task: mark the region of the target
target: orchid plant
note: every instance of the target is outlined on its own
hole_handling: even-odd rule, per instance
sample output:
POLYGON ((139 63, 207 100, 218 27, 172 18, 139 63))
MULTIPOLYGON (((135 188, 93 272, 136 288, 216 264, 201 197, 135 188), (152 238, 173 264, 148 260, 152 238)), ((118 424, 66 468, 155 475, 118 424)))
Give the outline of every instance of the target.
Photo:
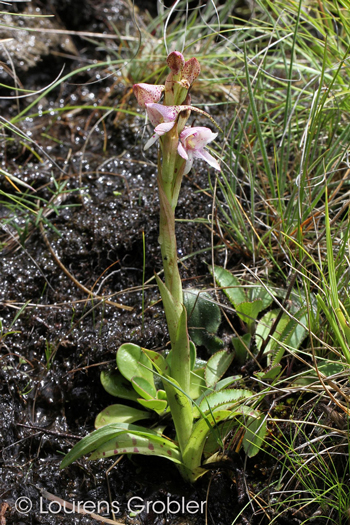
POLYGON ((195 346, 188 336, 187 313, 184 304, 182 284, 177 261, 177 251, 175 231, 175 213, 182 179, 191 169, 195 159, 202 159, 215 169, 220 170, 219 164, 206 148, 218 135, 206 127, 191 127, 186 124, 192 112, 200 113, 215 123, 207 113, 191 105, 189 89, 200 73, 200 66, 196 57, 186 61, 181 53, 175 51, 168 56, 167 61, 170 71, 164 85, 134 84, 134 93, 140 106, 146 109, 147 115, 154 128, 154 133, 145 145, 145 150, 159 140, 158 181, 160 205, 159 240, 164 270, 164 283, 156 274, 156 278, 162 299, 171 343, 171 351, 166 355, 142 348, 132 343, 122 344, 117 353, 117 371, 112 373, 102 372, 101 377, 102 384, 108 392, 120 398, 137 402, 142 409, 134 408, 120 404, 112 405, 98 415, 95 425, 97 430, 84 438, 68 453, 61 465, 61 469, 89 452, 91 460, 119 454, 142 454, 164 456, 177 464, 184 479, 193 482, 207 471, 208 465, 222 445, 221 425, 226 433, 239 423, 237 418, 241 417, 242 428, 246 429, 243 443, 248 455, 254 455, 265 435, 266 426, 254 402, 252 391, 231 386, 235 383, 239 385, 241 376, 222 378, 235 356, 224 348, 211 356, 207 363, 197 359, 195 346), (163 433, 166 427, 161 418, 170 412, 176 433, 173 441, 163 433), (152 419, 152 412, 158 414, 159 422, 152 429, 134 424, 138 421, 152 419), (159 102, 164 95, 163 104, 159 102))

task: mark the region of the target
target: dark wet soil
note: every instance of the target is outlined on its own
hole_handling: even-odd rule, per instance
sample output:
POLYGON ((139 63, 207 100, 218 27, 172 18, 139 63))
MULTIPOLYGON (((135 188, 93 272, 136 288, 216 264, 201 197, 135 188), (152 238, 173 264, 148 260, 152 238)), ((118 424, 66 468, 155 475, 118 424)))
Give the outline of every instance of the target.
MULTIPOLYGON (((9 198, 1 203, 2 233, 1 275, 0 402, 0 480, 1 524, 30 524, 91 523, 91 519, 78 514, 54 513, 42 491, 46 491, 69 502, 107 502, 99 513, 113 519, 107 505, 115 501, 116 519, 143 524, 187 523, 230 525, 245 506, 237 524, 269 523, 263 512, 253 519, 246 494, 249 487, 258 488, 274 467, 267 460, 249 461, 243 474, 243 457, 238 459, 234 470, 216 470, 192 487, 184 485, 175 467, 164 460, 139 457, 123 458, 108 474, 109 486, 105 474, 114 460, 89 463, 82 459, 61 472, 58 467, 63 456, 79 438, 93 430, 95 415, 116 400, 102 389, 99 378, 101 370, 115 367, 115 353, 121 343, 129 341, 154 349, 164 348, 168 342, 165 320, 153 276, 162 266, 157 242, 159 205, 156 184, 156 149, 142 152, 143 116, 111 113, 101 121, 102 112, 90 109, 50 114, 58 106, 89 104, 115 105, 123 99, 125 109, 138 111, 129 89, 118 75, 108 76, 105 71, 98 72, 104 80, 96 83, 96 69, 80 73, 49 93, 39 104, 40 116, 28 116, 16 125, 37 143, 27 147, 14 130, 7 130, 1 142, 2 167, 38 190, 27 204, 36 213, 13 212, 9 198), (133 497, 143 501, 206 501, 205 512, 158 512, 153 507, 132 518, 126 504, 133 497), (62 269, 62 265, 84 286, 122 306, 113 306, 97 299, 91 300, 62 269), (28 498, 34 507, 28 512, 20 513, 18 498, 28 498), (146 308, 143 316, 141 307, 143 294, 146 308), (143 271, 147 285, 142 289, 143 271), (145 262, 144 266, 143 235, 145 240, 145 262)), ((177 234, 179 257, 197 253, 180 264, 185 285, 198 287, 211 284, 207 265, 211 260, 211 232, 203 222, 190 222, 211 214, 212 199, 205 189, 208 185, 206 170, 199 166, 185 179, 179 202, 177 234)), ((92 2, 43 2, 39 0, 33 4, 44 11, 57 13, 61 26, 71 29, 103 32, 111 21, 121 24, 133 20, 125 4, 106 0, 98 6, 92 2)), ((73 37, 78 54, 70 63, 61 52, 44 56, 25 73, 17 71, 26 88, 38 88, 50 83, 65 62, 65 74, 90 60, 102 58, 92 44, 73 37)), ((2 116, 9 119, 18 114, 17 102, 4 100, 2 116)), ((8 181, 2 178, 0 189, 18 196, 8 181)), ((286 513, 286 520, 277 523, 300 523, 286 513)), ((30 101, 20 101, 21 111, 30 101)))

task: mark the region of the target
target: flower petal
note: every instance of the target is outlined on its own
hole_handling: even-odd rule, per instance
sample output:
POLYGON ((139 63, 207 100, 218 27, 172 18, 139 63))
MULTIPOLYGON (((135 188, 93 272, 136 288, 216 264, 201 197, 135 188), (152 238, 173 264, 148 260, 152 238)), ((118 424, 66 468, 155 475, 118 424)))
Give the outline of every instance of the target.
POLYGON ((166 122, 162 123, 157 126, 156 126, 154 131, 160 136, 171 130, 174 126, 175 125, 175 121, 171 121, 173 122, 166 122))
POLYGON ((186 151, 181 142, 179 142, 178 145, 178 154, 183 158, 187 160, 188 160, 188 155, 186 151))
POLYGON ((191 156, 186 162, 184 170, 183 175, 187 175, 190 171, 192 167, 194 158, 191 156))
POLYGON ((200 65, 197 59, 196 58, 192 58, 187 61, 186 61, 182 71, 182 80, 184 80, 188 82, 189 87, 191 86, 195 79, 199 76, 200 72, 200 65))
POLYGON ((220 165, 217 161, 208 151, 204 149, 199 149, 201 150, 196 150, 192 153, 194 158, 198 158, 204 160, 210 165, 216 169, 220 171, 221 171, 220 165))
POLYGON ((133 87, 134 94, 137 99, 139 105, 144 108, 146 103, 157 103, 160 99, 165 88, 165 86, 159 85, 152 85, 144 83, 136 84, 133 87))
POLYGON ((177 116, 180 111, 180 106, 165 106, 161 104, 153 103, 145 103, 147 113, 152 124, 155 127, 164 122, 170 122, 175 120, 177 116))
POLYGON ((185 149, 187 146, 194 150, 200 149, 207 144, 212 141, 216 138, 218 134, 212 132, 209 128, 203 127, 189 127, 182 131, 180 135, 180 140, 187 145, 185 145, 185 149), (190 143, 188 143, 188 139, 190 139, 190 143))
POLYGON ((154 133, 151 137, 147 142, 144 147, 144 150, 146 150, 148 149, 158 140, 159 136, 157 133, 154 133))

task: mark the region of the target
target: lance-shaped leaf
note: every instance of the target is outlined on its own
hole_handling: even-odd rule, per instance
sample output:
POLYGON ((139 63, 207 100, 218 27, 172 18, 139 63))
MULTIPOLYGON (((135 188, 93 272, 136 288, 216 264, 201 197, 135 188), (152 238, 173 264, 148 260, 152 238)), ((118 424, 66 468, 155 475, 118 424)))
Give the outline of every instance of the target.
POLYGON ((247 358, 248 352, 249 347, 250 349, 250 344, 252 336, 251 333, 247 333, 239 337, 234 337, 231 339, 235 352, 235 360, 239 363, 237 364, 243 365, 245 362, 247 358))
POLYGON ((193 431, 187 445, 183 453, 183 462, 190 471, 192 471, 192 479, 195 480, 206 472, 206 470, 200 468, 203 450, 208 434, 216 431, 215 427, 221 422, 225 420, 234 418, 241 415, 248 415, 253 418, 257 418, 257 411, 243 406, 239 406, 232 411, 230 410, 217 410, 213 411, 207 416, 206 420, 200 419, 194 424, 193 431))
POLYGON ((245 400, 250 399, 255 393, 251 391, 246 389, 226 389, 217 392, 215 391, 205 396, 199 403, 199 407, 204 413, 208 413, 213 410, 218 408, 225 409, 225 410, 231 408, 239 403, 241 403, 245 400))
MULTIPOLYGON (((274 366, 278 364, 283 356, 285 349, 283 345, 287 345, 297 350, 308 333, 302 324, 306 325, 308 321, 308 315, 306 306, 294 314, 294 319, 284 312, 272 337, 266 345, 265 352, 268 356, 268 364, 274 366), (302 323, 298 324, 298 320, 302 323)), ((256 342, 259 350, 265 338, 269 336, 270 330, 280 310, 276 309, 266 313, 259 322, 256 331, 256 342)))
POLYGON ((151 416, 150 412, 143 411, 135 408, 120 404, 115 404, 106 408, 98 414, 95 420, 95 428, 97 429, 108 424, 115 423, 133 423, 137 421, 145 419, 149 419, 151 416))
POLYGON ((255 326, 255 322, 260 312, 264 309, 262 300, 258 299, 251 301, 243 302, 239 304, 235 305, 237 314, 247 326, 250 332, 254 331, 255 326))
POLYGON ((154 440, 163 445, 162 448, 178 450, 177 445, 171 441, 161 437, 157 433, 153 431, 137 425, 125 423, 119 423, 117 424, 108 424, 98 429, 81 439, 70 451, 65 457, 61 463, 60 468, 65 468, 78 459, 83 456, 92 453, 104 444, 116 438, 124 433, 131 433, 149 438, 151 435, 154 440))
POLYGON ((258 378, 263 381, 274 380, 281 372, 282 367, 280 363, 276 365, 267 369, 263 371, 254 372, 254 376, 258 378))
POLYGON ((204 390, 206 386, 204 376, 205 372, 205 368, 200 368, 193 371, 191 371, 190 382, 190 397, 194 400, 195 400, 200 397, 204 390))
POLYGON ((183 462, 190 471, 192 471, 194 477, 193 481, 205 473, 205 469, 200 469, 203 449, 207 436, 213 427, 217 425, 220 422, 230 417, 232 412, 225 410, 216 411, 214 415, 210 413, 207 419, 201 419, 195 423, 192 433, 183 452, 183 462))
POLYGON ((253 457, 260 451, 267 433, 267 421, 261 414, 259 418, 253 417, 248 418, 246 426, 247 428, 243 440, 243 446, 246 453, 249 457, 253 457))
POLYGON ((179 441, 180 450, 184 450, 192 431, 193 420, 192 409, 192 404, 189 398, 182 390, 178 383, 171 376, 164 376, 163 382, 175 427, 178 443, 179 441))
POLYGON ((191 364, 190 359, 190 348, 187 330, 187 313, 185 307, 181 304, 182 312, 178 321, 176 337, 175 343, 172 346, 171 369, 171 375, 180 386, 185 393, 189 395, 190 385, 190 368, 191 364))
POLYGON ((216 353, 212 356, 210 358, 205 369, 205 375, 206 384, 209 388, 213 386, 218 382, 228 369, 234 358, 234 354, 226 351, 227 350, 223 350, 216 353))
MULTIPOLYGON (((214 387, 206 388, 199 397, 196 401, 197 408, 200 404, 201 404, 204 398, 211 394, 215 392, 219 392, 229 387, 230 386, 234 383, 241 380, 243 376, 239 375, 235 375, 237 376, 231 376, 223 379, 218 382, 214 387)), ((200 412, 199 410, 195 408, 194 411, 194 417, 198 417, 200 416, 200 412)))
POLYGON ((143 435, 136 433, 123 433, 100 446, 90 455, 89 460, 96 460, 109 457, 120 454, 138 454, 164 457, 176 463, 181 464, 182 460, 181 454, 177 447, 175 448, 169 446, 169 441, 153 435, 152 433, 146 431, 143 435))
MULTIPOLYGON (((189 345, 190 353, 190 369, 191 371, 198 368, 201 368, 206 365, 207 362, 201 359, 197 358, 196 346, 195 345, 191 340, 189 345)), ((166 362, 171 369, 172 355, 172 351, 171 349, 166 358, 166 362)))
POLYGON ((177 301, 176 301, 160 278, 155 274, 156 281, 159 288, 162 299, 168 327, 170 339, 173 347, 175 343, 177 334, 178 320, 181 314, 183 308, 181 304, 177 301))
POLYGON ((219 266, 214 266, 214 274, 216 282, 220 286, 227 297, 234 306, 243 302, 247 301, 247 297, 242 286, 239 281, 232 273, 225 269, 219 266))
POLYGON ((235 413, 236 417, 231 417, 233 418, 222 422, 209 433, 203 449, 203 454, 208 460, 203 463, 205 465, 207 462, 216 461, 215 457, 210 457, 216 452, 220 450, 222 454, 222 444, 226 439, 230 431, 234 428, 242 425, 242 419, 244 424, 245 418, 255 416, 257 419, 261 413, 257 410, 255 410, 250 407, 243 405, 241 405, 235 409, 235 413))

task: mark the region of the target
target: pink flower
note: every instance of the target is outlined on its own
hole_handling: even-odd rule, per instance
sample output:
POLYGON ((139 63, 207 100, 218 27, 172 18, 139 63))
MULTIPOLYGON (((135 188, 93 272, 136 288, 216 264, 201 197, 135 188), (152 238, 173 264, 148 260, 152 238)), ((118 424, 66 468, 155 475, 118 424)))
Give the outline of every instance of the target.
POLYGON ((158 138, 163 135, 174 127, 177 117, 183 108, 183 106, 165 106, 161 104, 153 103, 147 103, 145 104, 148 117, 149 117, 150 121, 155 128, 155 132, 145 145, 144 149, 148 149, 151 145, 155 143, 158 138))
POLYGON ((184 175, 189 173, 195 157, 204 160, 213 167, 218 170, 220 170, 220 166, 216 160, 208 151, 204 149, 205 146, 216 138, 218 134, 212 132, 209 128, 203 127, 190 127, 183 130, 180 135, 180 141, 178 145, 178 152, 180 156, 186 160, 186 163, 184 171, 184 175))
POLYGON ((137 99, 138 103, 141 107, 145 108, 147 103, 157 103, 160 99, 165 88, 165 86, 161 85, 152 85, 145 83, 141 83, 139 84, 135 84, 133 87, 134 94, 137 99))

